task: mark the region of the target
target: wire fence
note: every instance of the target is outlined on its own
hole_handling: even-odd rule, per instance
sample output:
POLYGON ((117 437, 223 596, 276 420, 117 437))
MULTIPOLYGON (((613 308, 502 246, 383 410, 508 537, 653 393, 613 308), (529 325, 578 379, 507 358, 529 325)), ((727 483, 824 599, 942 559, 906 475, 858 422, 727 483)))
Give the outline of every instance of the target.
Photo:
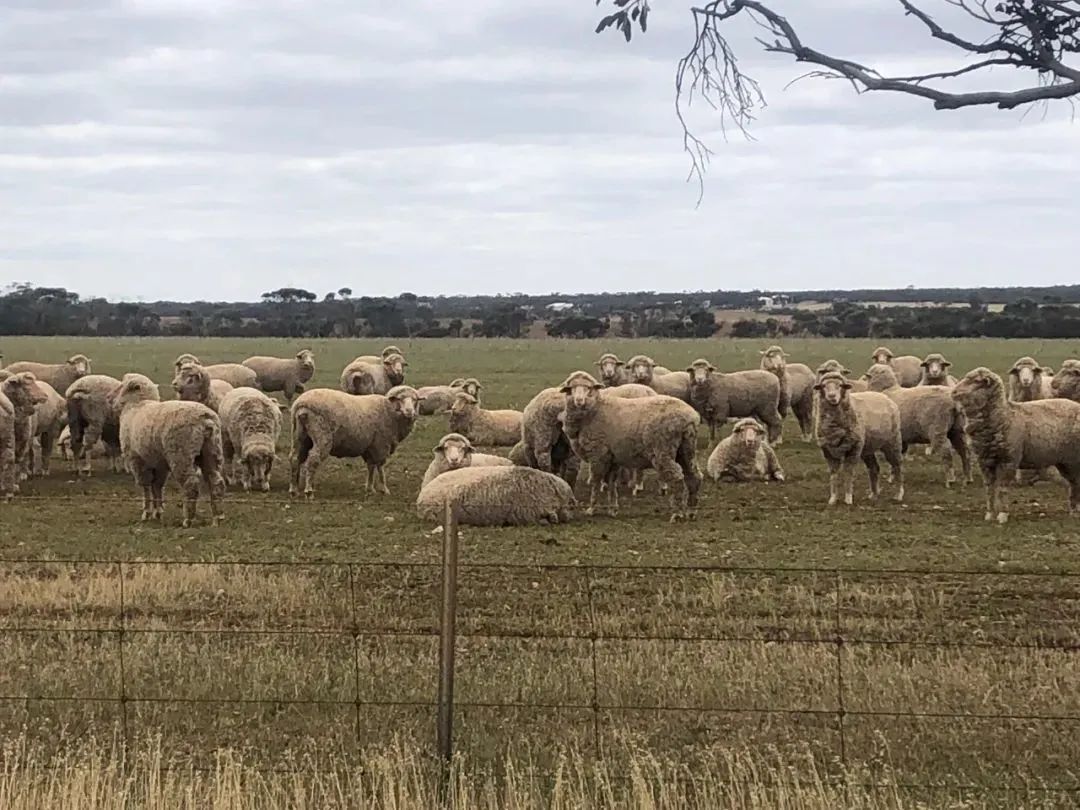
MULTIPOLYGON (((437 753, 448 760, 454 748, 455 721, 470 711, 564 713, 587 718, 586 742, 598 759, 610 755, 615 733, 638 733, 653 717, 679 747, 834 740, 817 749, 839 780, 873 788, 879 741, 892 729, 894 777, 881 787, 921 790, 1080 793, 1080 575, 1039 572, 692 565, 459 564, 452 521, 447 521, 442 564, 419 562, 0 559, 0 638, 10 665, 0 679, 0 705, 12 707, 88 705, 114 708, 125 745, 163 721, 139 710, 144 706, 206 707, 221 713, 252 706, 311 713, 317 737, 322 709, 348 711, 356 750, 372 740, 371 708, 418 712, 437 753), (324 692, 312 695, 303 682, 319 656, 302 649, 282 665, 298 667, 295 680, 267 683, 254 694, 239 694, 228 667, 218 684, 196 660, 190 673, 168 671, 171 658, 142 639, 185 636, 229 647, 317 638, 318 653, 337 662, 324 692), (275 585, 260 591, 249 576, 231 611, 200 590, 220 582, 205 573, 249 568, 264 577, 319 572, 312 580, 325 598, 301 604, 299 591, 272 605, 275 585), (579 650, 551 655, 568 660, 572 675, 511 688, 515 650, 486 659, 480 653, 496 644, 557 642, 579 650), (112 648, 108 656, 79 645, 62 649, 88 658, 68 661, 71 676, 60 685, 43 680, 49 648, 36 648, 34 640, 59 635, 106 639, 112 648), (181 589, 196 607, 155 599, 153 588, 187 577, 198 580, 181 589), (395 670, 368 647, 372 641, 421 643, 399 655, 395 670), (464 649, 475 684, 466 697, 455 693, 455 672, 464 649), (382 598, 394 600, 392 620, 373 625, 368 615, 382 598), (710 684, 723 676, 757 677, 756 692, 744 683, 710 684), (950 659, 917 659, 919 649, 955 655, 950 659), (704 647, 723 652, 723 667, 709 661, 704 647), (982 762, 976 779, 966 772, 967 765, 982 762), (950 682, 949 669, 963 669, 965 676, 950 682), (66 595, 50 603, 50 586, 66 595), (401 693, 402 680, 417 688, 401 693), (102 675, 110 662, 116 677, 102 675)), ((257 741, 266 717, 257 713, 233 732, 257 741)))

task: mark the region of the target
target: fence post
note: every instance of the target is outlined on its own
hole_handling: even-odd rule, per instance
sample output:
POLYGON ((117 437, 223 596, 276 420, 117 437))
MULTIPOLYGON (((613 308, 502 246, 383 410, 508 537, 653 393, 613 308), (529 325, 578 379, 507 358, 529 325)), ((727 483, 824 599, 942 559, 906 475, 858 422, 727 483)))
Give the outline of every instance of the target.
POLYGON ((442 783, 445 798, 449 785, 450 767, 453 754, 453 699, 456 641, 457 574, 458 556, 458 536, 457 513, 449 502, 445 508, 442 556, 442 592, 440 618, 439 680, 438 689, 437 734, 437 747, 443 770, 442 783))

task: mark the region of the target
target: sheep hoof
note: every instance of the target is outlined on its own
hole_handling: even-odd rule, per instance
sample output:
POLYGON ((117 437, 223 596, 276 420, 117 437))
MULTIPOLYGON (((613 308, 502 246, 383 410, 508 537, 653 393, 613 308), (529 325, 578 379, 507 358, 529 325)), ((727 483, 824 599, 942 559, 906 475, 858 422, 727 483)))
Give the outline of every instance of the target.
POLYGON ((838 500, 836 496, 830 496, 828 500, 828 505, 831 506, 837 505, 836 504, 838 500))
POLYGON ((670 523, 676 523, 681 521, 685 519, 685 515, 681 513, 673 513, 670 518, 670 523))
POLYGON ((902 503, 905 493, 903 489, 900 489, 894 496, 893 500, 898 503, 902 503))
POLYGON ((785 482, 785 476, 783 472, 778 472, 774 474, 773 479, 778 482, 785 482))
POLYGON ((315 495, 314 490, 305 490, 304 495, 305 499, 309 501, 313 501, 315 499, 315 495))
POLYGON ((264 482, 261 488, 262 492, 269 492, 270 490, 270 483, 268 482, 264 482))
POLYGON ((186 517, 182 520, 181 527, 185 529, 190 528, 192 524, 192 520, 186 517))
POLYGON ((1007 523, 1008 519, 1008 514, 1005 512, 999 512, 996 517, 996 520, 999 525, 1003 525, 1007 523))
POLYGON ((988 511, 984 513, 984 519, 986 522, 990 522, 994 520, 994 516, 992 512, 988 511))
POLYGON ((849 506, 853 505, 853 496, 851 495, 846 495, 844 499, 844 503, 849 506))
MULTIPOLYGON (((872 490, 867 492, 867 499, 871 501, 875 501, 878 497, 878 493, 872 490)), ((850 504, 852 501, 845 501, 850 504)))
POLYGON ((150 511, 144 509, 141 515, 141 521, 145 522, 151 519, 152 515, 150 511))
POLYGON ((594 507, 590 506, 585 509, 585 514, 590 517, 594 516, 595 512, 595 511, 594 507))

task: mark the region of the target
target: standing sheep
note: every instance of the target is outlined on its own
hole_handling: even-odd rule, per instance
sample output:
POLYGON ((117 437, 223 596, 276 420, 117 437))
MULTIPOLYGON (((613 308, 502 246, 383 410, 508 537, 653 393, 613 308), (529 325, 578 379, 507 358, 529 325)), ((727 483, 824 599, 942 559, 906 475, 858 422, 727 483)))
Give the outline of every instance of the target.
POLYGON ((455 378, 449 385, 433 386, 425 386, 416 389, 418 396, 422 397, 419 408, 419 415, 425 416, 448 412, 458 392, 462 390, 465 382, 465 378, 455 378))
POLYGON ((33 362, 17 362, 7 366, 5 370, 12 374, 27 372, 32 373, 36 380, 47 383, 59 392, 65 392, 76 380, 91 374, 91 362, 85 355, 77 354, 69 358, 65 363, 55 364, 44 364, 33 362))
POLYGON ((457 394, 450 409, 449 428, 452 432, 460 433, 468 437, 471 442, 483 446, 512 446, 520 440, 522 433, 523 412, 509 409, 497 410, 489 410, 481 408, 477 399, 473 396, 463 391, 457 394))
POLYGON ((143 491, 142 521, 163 519, 163 490, 169 476, 175 476, 185 494, 182 527, 189 528, 195 517, 201 481, 207 482, 213 523, 217 524, 223 515, 221 502, 225 487, 221 472, 223 459, 221 425, 218 415, 201 403, 175 400, 161 403, 157 386, 142 374, 128 374, 112 396, 112 405, 119 416, 121 444, 126 465, 143 491))
POLYGON ((1051 389, 1053 396, 1080 402, 1080 362, 1073 360, 1066 360, 1051 382, 1051 389))
POLYGON ((244 492, 254 489, 266 492, 270 490, 270 476, 276 457, 276 446, 282 427, 281 411, 277 402, 259 390, 250 387, 230 390, 220 401, 218 410, 222 425, 222 445, 225 469, 229 473, 234 470, 237 457, 239 461, 239 477, 244 492))
MULTIPOLYGON (((71 445, 72 441, 71 438, 70 429, 65 422, 56 444, 61 458, 67 461, 71 461, 74 457, 71 445)), ((109 459, 111 451, 103 441, 99 440, 92 448, 86 448, 86 455, 93 459, 109 459)))
POLYGON ((174 373, 178 374, 184 365, 195 365, 200 366, 204 369, 211 380, 219 380, 228 384, 233 387, 258 387, 258 375, 251 369, 238 363, 224 363, 208 365, 204 365, 199 358, 192 354, 187 353, 179 355, 174 362, 174 373))
POLYGON ((950 487, 955 480, 952 455, 954 450, 961 462, 965 484, 973 481, 963 416, 946 386, 936 385, 905 389, 899 386, 893 369, 888 365, 875 364, 866 372, 870 390, 885 394, 899 407, 904 453, 913 444, 929 444, 929 454, 940 458, 944 468, 946 487, 950 487))
POLYGON ((344 392, 354 395, 386 394, 392 388, 403 385, 407 364, 401 354, 393 353, 379 361, 370 362, 361 358, 354 359, 343 371, 340 378, 341 387, 344 392))
POLYGON ((922 359, 913 355, 896 356, 886 347, 881 346, 875 349, 871 356, 871 364, 878 364, 887 365, 893 368, 901 387, 908 388, 917 386, 922 378, 923 371, 922 366, 922 359))
POLYGON ((18 477, 15 452, 15 423, 16 419, 13 405, 4 394, 0 391, 0 495, 7 501, 11 500, 18 490, 18 477))
POLYGON ((924 386, 937 385, 951 387, 955 386, 957 379, 947 372, 951 365, 941 353, 930 353, 921 361, 922 375, 919 385, 924 386))
POLYGON ((559 388, 547 388, 536 394, 523 410, 521 440, 511 450, 508 455, 515 464, 530 467, 559 475, 573 487, 576 482, 580 465, 563 430, 561 414, 565 407, 565 397, 559 388))
POLYGON ((595 364, 598 368, 601 382, 606 386, 610 387, 622 385, 632 381, 631 373, 624 362, 619 359, 614 353, 604 353, 595 364))
POLYGON ((902 439, 900 413, 897 405, 885 395, 877 392, 850 393, 852 383, 839 372, 826 372, 815 386, 819 402, 817 412, 817 440, 829 468, 830 506, 837 503, 842 488, 845 505, 853 504, 854 467, 861 458, 869 475, 869 497, 874 500, 880 493, 880 468, 875 453, 882 452, 891 467, 898 488, 894 497, 897 502, 903 501, 904 485, 902 465, 902 439))
POLYGON ((0 371, 0 391, 12 408, 13 426, 13 445, 16 483, 30 477, 33 451, 34 417, 36 408, 48 400, 44 389, 40 387, 33 373, 27 371, 19 372, 11 372, 6 369, 0 371))
POLYGON ((1035 359, 1027 356, 1018 359, 1009 370, 1009 400, 1016 402, 1027 402, 1054 397, 1052 383, 1053 371, 1040 365, 1035 359))
POLYGON ((66 400, 48 384, 38 381, 37 386, 45 394, 45 400, 36 407, 32 423, 32 433, 35 440, 32 444, 32 451, 34 455, 32 462, 32 474, 39 476, 47 476, 50 471, 50 460, 56 443, 67 422, 67 407, 66 400))
POLYGON ((315 389, 301 395, 292 405, 292 422, 293 444, 290 456, 290 494, 297 495, 302 491, 306 497, 313 498, 315 474, 326 457, 363 458, 367 465, 366 491, 378 491, 388 495, 384 466, 399 444, 411 431, 417 416, 418 393, 410 386, 396 386, 384 395, 353 395, 331 389, 315 389))
POLYGON ((492 526, 525 525, 542 522, 557 523, 570 521, 576 503, 570 485, 557 476, 527 467, 515 466, 478 467, 473 466, 444 472, 422 488, 417 498, 417 512, 420 518, 442 522, 448 505, 453 508, 458 521, 463 525, 492 526))
POLYGON ((180 400, 198 402, 218 412, 222 398, 235 388, 224 380, 212 379, 205 368, 196 364, 184 364, 178 372, 171 383, 180 400))
POLYGON ((577 371, 570 375, 561 387, 565 400, 564 430, 576 455, 590 465, 591 476, 588 514, 592 514, 603 485, 607 488, 610 512, 613 516, 618 510, 617 476, 622 469, 634 470, 655 469, 670 491, 673 521, 693 516, 701 481, 695 460, 697 428, 701 420, 693 408, 678 399, 662 396, 630 399, 601 396, 602 385, 586 372, 577 371))
POLYGON ((748 482, 754 480, 767 480, 784 481, 784 473, 773 450, 767 440, 765 427, 754 418, 743 418, 736 423, 731 434, 718 443, 708 458, 706 468, 709 475, 714 481, 748 482))
POLYGON ((690 399, 690 375, 686 372, 672 372, 667 369, 657 365, 650 357, 643 355, 637 355, 629 360, 627 364, 630 371, 630 382, 646 385, 652 388, 660 394, 674 397, 688 403, 690 399))
POLYGON ((771 346, 761 353, 760 368, 775 375, 780 383, 780 399, 778 405, 778 412, 782 419, 787 417, 789 410, 796 416, 804 442, 813 442, 813 411, 815 374, 807 365, 798 363, 788 364, 787 355, 780 346, 771 346))
POLYGON ((266 392, 283 391, 287 403, 291 403, 294 398, 304 392, 304 384, 312 378, 315 370, 315 354, 309 349, 303 349, 290 359, 262 356, 250 357, 243 361, 242 365, 256 374, 257 383, 251 386, 266 392))
POLYGON ((109 450, 109 467, 116 472, 121 449, 118 416, 109 397, 121 386, 121 381, 109 376, 94 374, 81 378, 71 385, 64 394, 67 404, 72 455, 79 475, 90 477, 92 472, 89 451, 101 440, 109 450))
POLYGON ((778 409, 780 394, 780 382, 774 374, 764 370, 752 370, 729 373, 719 373, 712 364, 703 359, 698 359, 686 370, 690 379, 690 402, 710 426, 711 435, 715 436, 715 426, 724 422, 729 418, 755 417, 768 427, 770 444, 777 445, 782 442, 782 422, 778 409))
POLYGON ((1005 524, 1008 519, 1008 505, 1004 490, 1018 470, 1038 470, 1054 466, 1069 485, 1068 509, 1071 515, 1080 514, 1080 404, 1066 399, 1042 399, 1022 402, 1008 401, 1004 382, 998 375, 983 366, 968 372, 952 390, 952 395, 962 408, 967 424, 967 431, 983 474, 986 488, 986 520, 1005 524))
POLYGON ((473 446, 465 436, 457 433, 450 433, 443 436, 433 450, 434 458, 427 468, 421 486, 421 490, 438 476, 448 471, 473 466, 513 466, 514 462, 508 458, 475 452, 473 446))

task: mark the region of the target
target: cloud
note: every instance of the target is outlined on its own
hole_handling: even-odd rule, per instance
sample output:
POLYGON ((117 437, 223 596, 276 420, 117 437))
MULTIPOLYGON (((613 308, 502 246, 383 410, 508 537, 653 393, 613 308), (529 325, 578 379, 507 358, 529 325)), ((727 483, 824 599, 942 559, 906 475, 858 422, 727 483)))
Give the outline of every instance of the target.
MULTIPOLYGON (((653 11, 649 33, 630 42, 591 33, 599 13, 592 3, 551 4, 548 0, 474 0, 470 3, 253 0, 0 0, 0 238, 0 281, 28 280, 111 297, 250 298, 285 284, 322 292, 346 285, 363 294, 727 288, 1071 283, 1080 158, 1067 108, 1051 108, 1047 116, 988 110, 937 113, 919 99, 855 95, 845 83, 806 79, 788 87, 800 68, 756 49, 753 26, 732 29, 732 41, 769 98, 749 141, 720 129, 717 115, 700 104, 692 112, 693 127, 715 150, 699 209, 673 111, 673 67, 690 42, 690 18, 677 3, 653 11)), ((789 14, 814 43, 897 71, 956 65, 955 57, 895 10, 842 0, 814 0, 789 14)))

